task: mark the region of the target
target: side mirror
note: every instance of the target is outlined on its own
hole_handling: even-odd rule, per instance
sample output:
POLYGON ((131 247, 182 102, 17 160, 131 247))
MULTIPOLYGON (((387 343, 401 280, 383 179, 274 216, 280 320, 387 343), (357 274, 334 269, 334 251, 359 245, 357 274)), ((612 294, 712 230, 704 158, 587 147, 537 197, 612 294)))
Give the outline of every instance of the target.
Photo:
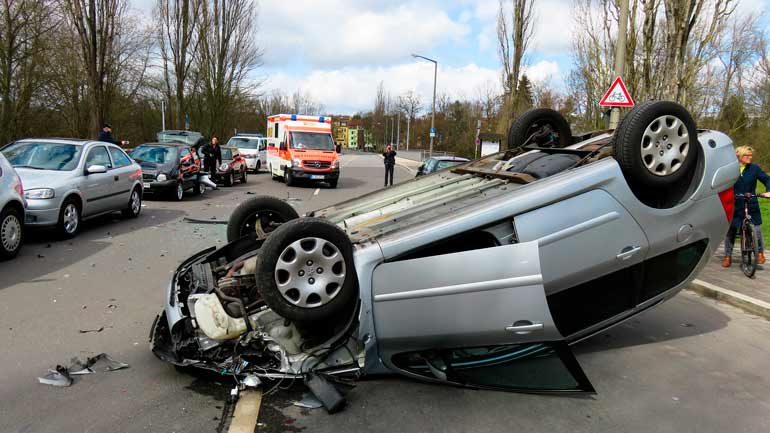
POLYGON ((279 150, 283 151, 287 150, 287 146, 285 142, 280 142, 279 146, 279 150))
POLYGON ((107 172, 107 168, 103 165, 91 165, 86 168, 86 173, 87 175, 96 174, 106 173, 107 172))

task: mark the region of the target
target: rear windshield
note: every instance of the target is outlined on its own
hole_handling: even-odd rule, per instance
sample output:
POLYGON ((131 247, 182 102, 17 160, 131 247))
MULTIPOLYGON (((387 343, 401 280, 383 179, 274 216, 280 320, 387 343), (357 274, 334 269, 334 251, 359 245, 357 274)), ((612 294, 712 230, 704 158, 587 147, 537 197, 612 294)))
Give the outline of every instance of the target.
POLYGON ((244 149, 259 149, 259 139, 251 138, 237 137, 233 137, 229 140, 228 145, 239 148, 244 149))
POLYGON ((78 164, 82 148, 82 146, 70 144, 60 143, 15 142, 2 149, 2 152, 12 165, 17 168, 29 168, 45 170, 68 171, 75 169, 78 164))
POLYGON ((175 147, 165 146, 146 146, 142 145, 134 149, 131 153, 131 157, 138 162, 151 162, 160 164, 164 164, 173 161, 177 158, 177 150, 175 147))
POLYGON ((291 132, 291 147, 295 149, 306 149, 329 150, 334 150, 335 148, 334 143, 330 134, 326 133, 302 132, 291 132))

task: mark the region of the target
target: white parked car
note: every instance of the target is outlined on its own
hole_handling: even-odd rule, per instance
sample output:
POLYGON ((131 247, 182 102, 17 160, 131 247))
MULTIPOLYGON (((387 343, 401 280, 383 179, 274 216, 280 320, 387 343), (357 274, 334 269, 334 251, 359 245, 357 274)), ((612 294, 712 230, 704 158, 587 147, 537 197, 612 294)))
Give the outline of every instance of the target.
POLYGON ((267 139, 263 137, 251 134, 238 134, 228 141, 226 146, 237 148, 246 161, 248 171, 259 172, 267 163, 267 139))

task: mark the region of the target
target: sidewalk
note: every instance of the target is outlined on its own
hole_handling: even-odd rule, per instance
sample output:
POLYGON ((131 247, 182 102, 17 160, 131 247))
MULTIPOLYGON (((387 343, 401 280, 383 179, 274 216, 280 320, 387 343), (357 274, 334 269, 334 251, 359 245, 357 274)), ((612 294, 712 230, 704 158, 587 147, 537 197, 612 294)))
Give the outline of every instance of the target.
POLYGON ((691 285, 690 289, 706 296, 718 299, 750 312, 764 317, 770 320, 770 265, 758 266, 755 277, 751 279, 746 277, 740 269, 740 252, 739 248, 734 249, 732 259, 732 266, 726 269, 721 267, 724 249, 721 244, 719 248, 691 285))

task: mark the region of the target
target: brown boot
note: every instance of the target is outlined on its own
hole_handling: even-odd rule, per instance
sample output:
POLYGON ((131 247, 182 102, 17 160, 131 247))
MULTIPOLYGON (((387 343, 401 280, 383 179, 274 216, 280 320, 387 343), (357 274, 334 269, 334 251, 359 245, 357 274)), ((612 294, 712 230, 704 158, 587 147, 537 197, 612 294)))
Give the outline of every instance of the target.
POLYGON ((763 252, 759 252, 757 256, 757 264, 761 265, 765 263, 765 257, 763 252))
POLYGON ((727 268, 731 266, 731 258, 732 257, 728 256, 724 258, 722 262, 722 267, 727 268))

